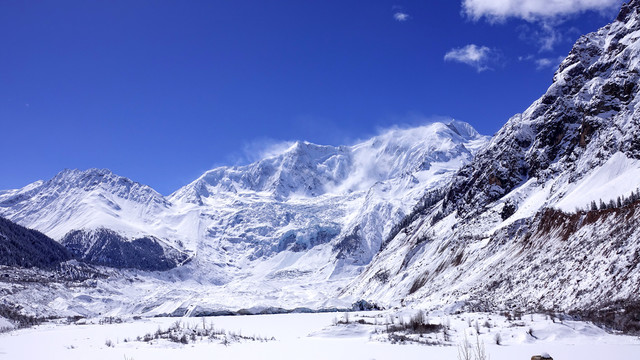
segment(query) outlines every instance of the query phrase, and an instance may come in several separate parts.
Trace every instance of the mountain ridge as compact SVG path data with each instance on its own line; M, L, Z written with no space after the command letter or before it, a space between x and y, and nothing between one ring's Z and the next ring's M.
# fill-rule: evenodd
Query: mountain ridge
M487 140L466 123L453 121L448 123L434 123L413 128L393 129L351 146L325 146L299 141L279 154L242 166L214 168L169 196L163 197L149 187L100 169L64 171L52 179L23 189L0 194L0 213L50 233L74 249L76 257L94 264L151 271L163 270L161 274L144 276L144 282L154 286L153 298L132 288L139 308L151 313L162 313L157 302L158 297L177 307L230 308L252 301L260 302L249 306L325 307L335 303L345 307L351 302L329 298L369 263L397 221L404 217L427 189L443 186L460 166L468 162ZM131 266L132 253L142 259L148 254L171 266ZM89 312L98 311L92 305L70 301ZM147 239L143 252L138 252L139 239ZM134 270L120 270L115 280ZM309 293L303 299L294 294Z
M460 168L442 195L414 210L365 270L342 291L343 296L375 300L386 306L410 305L431 308L490 310L552 311L596 314L600 311L630 312L628 320L637 317L639 264L637 257L640 238L637 202L606 209L593 209L589 202L612 201L618 196L627 196L640 185L640 163L637 152L640 123L638 78L640 59L640 2L634 0L625 5L615 21L593 33L581 37L560 66L549 89L525 111L512 117L470 163Z

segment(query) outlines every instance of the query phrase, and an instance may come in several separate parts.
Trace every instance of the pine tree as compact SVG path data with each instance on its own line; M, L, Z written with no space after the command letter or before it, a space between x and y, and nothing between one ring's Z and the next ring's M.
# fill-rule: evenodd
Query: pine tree
M592 200L590 208L591 211L597 211L598 209L598 207L595 201L596 200Z

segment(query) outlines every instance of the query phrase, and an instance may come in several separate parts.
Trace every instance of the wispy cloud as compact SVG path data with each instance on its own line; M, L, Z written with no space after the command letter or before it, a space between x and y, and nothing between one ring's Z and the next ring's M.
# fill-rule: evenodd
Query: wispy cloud
M404 22L410 19L410 15L404 12L398 11L399 12L395 12L393 16L395 20L399 21L400 22Z
M556 69L559 65L564 59L563 57L557 57L555 58L539 58L534 60L537 69L540 70L547 68L551 68Z
M604 11L619 7L623 2L623 0L550 0L546 1L538 0L462 0L463 12L469 17L476 20L484 18L490 21L502 21L508 18L520 18L529 21L534 21L546 18L575 14L591 10L596 11Z
M479 72L485 71L490 69L489 64L496 61L497 55L495 51L485 46L478 46L474 44L470 44L463 47L452 49L445 54L444 59L446 61L452 61L465 64L475 68Z
M520 56L517 61L526 62L531 62L535 65L537 70L552 69L557 69L560 63L564 60L564 56L550 57L537 57L533 55L529 55L525 56Z
M226 156L226 164L243 165L267 158L273 157L283 153L291 147L296 142L290 141L277 140L269 138L259 138L247 142L242 145L241 151L236 151ZM224 164L216 164L216 166L221 166Z
M392 5L393 17L394 19L399 22L405 22L411 19L411 17L407 11L405 10L404 6L398 5L394 5L393 7Z
M244 146L244 151L248 158L254 161L267 158L273 157L279 155L283 153L294 145L296 143L293 141L281 141L270 139L263 139L257 140Z
M552 51L556 44L560 43L564 37L562 33L555 27L550 23L542 21L541 26L542 31L537 35L538 42L540 46L540 51Z
M543 19L533 23L520 25L517 29L521 40L528 42L537 46L539 52L551 52L559 44L565 42L573 42L577 36L581 34L580 30L574 27L570 27L568 28L561 26L564 19Z

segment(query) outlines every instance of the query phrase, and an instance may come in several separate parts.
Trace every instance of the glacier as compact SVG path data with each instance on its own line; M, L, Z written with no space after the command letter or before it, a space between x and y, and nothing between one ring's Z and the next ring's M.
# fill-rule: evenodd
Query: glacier
M283 307L292 309L298 307L318 308L349 305L353 299L337 299L336 294L370 262L396 223L408 214L427 191L443 187L460 167L471 161L475 153L487 143L488 137L479 134L467 123L453 120L446 123L438 122L412 128L394 128L353 146L323 146L300 141L281 152L247 165L214 168L169 196L162 196L150 187L117 175L105 169L65 170L49 180L36 182L20 189L0 193L0 215L86 251L85 259L105 258L110 252L95 248L114 243L100 238L151 239L165 250L163 260L181 265L169 271L153 272L137 269L107 270L109 280L98 280L94 286L71 293L53 290L41 301L58 314L91 316L96 314L139 313L147 315L168 314L198 314L224 309ZM130 263L129 259L114 261L115 268ZM36 296L26 290L21 296Z

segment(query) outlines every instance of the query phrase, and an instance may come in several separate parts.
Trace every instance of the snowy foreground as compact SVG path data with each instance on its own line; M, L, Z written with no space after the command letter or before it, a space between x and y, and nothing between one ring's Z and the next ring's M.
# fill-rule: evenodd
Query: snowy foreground
M545 315L523 315L520 320L508 320L503 316L487 314L466 314L443 316L430 315L425 318L429 324L440 324L451 330L419 335L407 335L421 342L437 343L441 345L425 345L412 342L393 342L385 331L390 322L398 323L401 317L408 322L416 311L395 313L385 312L348 313L349 324L344 324L345 314L330 313L216 317L210 318L156 318L133 320L115 324L47 324L32 328L0 334L0 359L135 359L304 359L458 359L458 351L465 335L473 345L476 341L476 330L480 330L479 340L483 344L490 359L528 359L533 355L547 352L556 359L637 359L640 352L640 338L610 334L589 323L553 319ZM176 326L177 321L186 333L202 331L203 326L207 329L216 329L216 339L196 337L194 341L187 337L187 345L163 339L144 341L144 336ZM500 334L501 345L496 345L496 334Z

